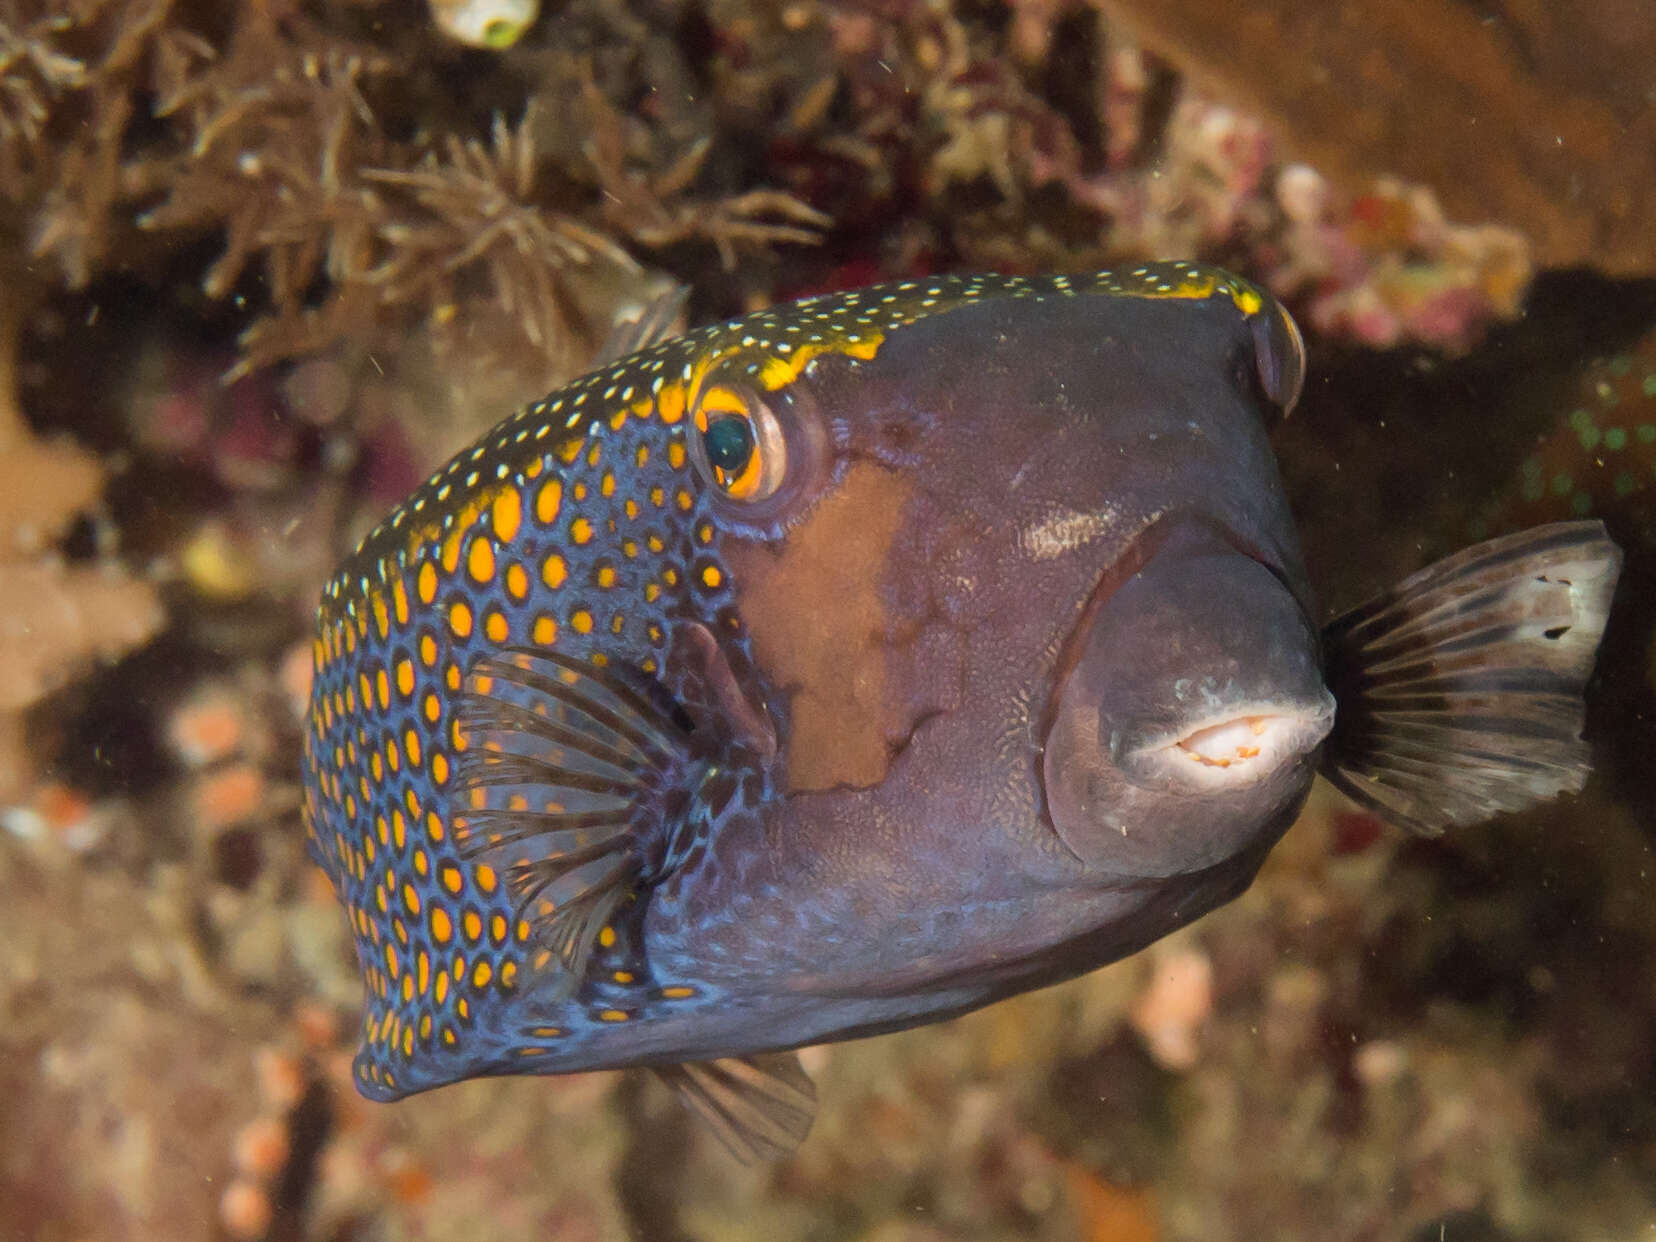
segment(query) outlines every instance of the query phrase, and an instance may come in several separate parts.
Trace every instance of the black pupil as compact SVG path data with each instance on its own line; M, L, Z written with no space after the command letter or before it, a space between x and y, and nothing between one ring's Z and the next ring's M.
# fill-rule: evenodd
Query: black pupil
M703 438L709 463L717 470L728 475L739 474L749 462L755 447L751 426L744 418L728 417L711 422Z

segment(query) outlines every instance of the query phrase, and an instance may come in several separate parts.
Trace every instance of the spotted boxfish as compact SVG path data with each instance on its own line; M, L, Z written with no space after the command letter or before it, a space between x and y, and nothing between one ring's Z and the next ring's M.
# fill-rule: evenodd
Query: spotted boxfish
M816 1099L793 1049L928 1023L1085 972L1137 950L1243 891L1322 773L1359 804L1408 829L1430 834L1580 788L1588 766L1582 701L1621 560L1597 522L1559 522L1469 548L1321 628L1267 432L1296 402L1307 369L1299 332L1282 306L1243 280L1209 267L1174 262L1079 277L952 276L819 296L644 345L508 418L438 471L364 540L322 594L303 767L310 848L344 904L366 987L356 1084L382 1102L476 1076L650 1066L740 1155L776 1155L803 1139Z

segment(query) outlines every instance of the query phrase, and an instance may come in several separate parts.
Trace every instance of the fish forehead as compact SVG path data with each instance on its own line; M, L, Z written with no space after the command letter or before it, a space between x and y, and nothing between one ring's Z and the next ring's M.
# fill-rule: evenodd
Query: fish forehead
M818 297L690 333L595 371L511 416L437 472L366 538L324 589L314 653L315 679L305 746L306 816L314 853L335 884L356 940L368 994L357 1073L364 1091L387 1098L473 1074L606 1063L605 1047L651 1047L649 1038L616 1038L619 1028L716 1000L695 975L649 976L631 960L605 961L603 983L542 1013L531 1000L548 959L496 871L456 847L449 792L465 745L454 708L468 668L480 653L516 643L625 658L655 673L675 615L736 618L714 514L686 459L686 417L706 376L733 367L763 390L785 387L826 356L866 363L903 327L977 302L1098 295L1154 299L1225 300L1251 315L1263 301L1251 287L1213 269L1173 263L1083 277L943 277Z

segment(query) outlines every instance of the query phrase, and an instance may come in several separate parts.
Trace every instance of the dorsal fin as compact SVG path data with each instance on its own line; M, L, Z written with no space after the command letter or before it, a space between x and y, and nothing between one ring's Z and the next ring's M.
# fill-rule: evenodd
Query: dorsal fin
M593 361L594 368L617 361L673 335L676 321L688 298L690 290L687 285L672 284L641 305L626 308L619 313Z

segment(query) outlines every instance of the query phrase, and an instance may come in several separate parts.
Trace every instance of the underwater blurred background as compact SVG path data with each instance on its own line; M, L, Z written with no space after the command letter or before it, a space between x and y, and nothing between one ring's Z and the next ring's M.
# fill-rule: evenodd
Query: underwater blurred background
M0 1239L808 1239L1371 1240L1571 1242L1656 1236L1656 72L1656 9L1646 1L1258 0L1226 14L1189 0L385 0L0 0L0 1100ZM1311 381L1276 445L1328 615L1471 540L1566 516L1602 516L1629 558L1588 715L1599 768L1583 796L1431 842L1402 839L1322 786L1246 896L1130 961L945 1025L807 1053L825 1102L811 1139L781 1165L738 1167L652 1083L617 1073L467 1083L389 1107L361 1101L349 1079L360 988L344 918L304 851L297 766L317 592L358 538L437 463L514 408L583 371L620 313L684 283L693 324L809 293L943 270L1078 271L1154 258L1218 261L1276 292L1306 331Z

